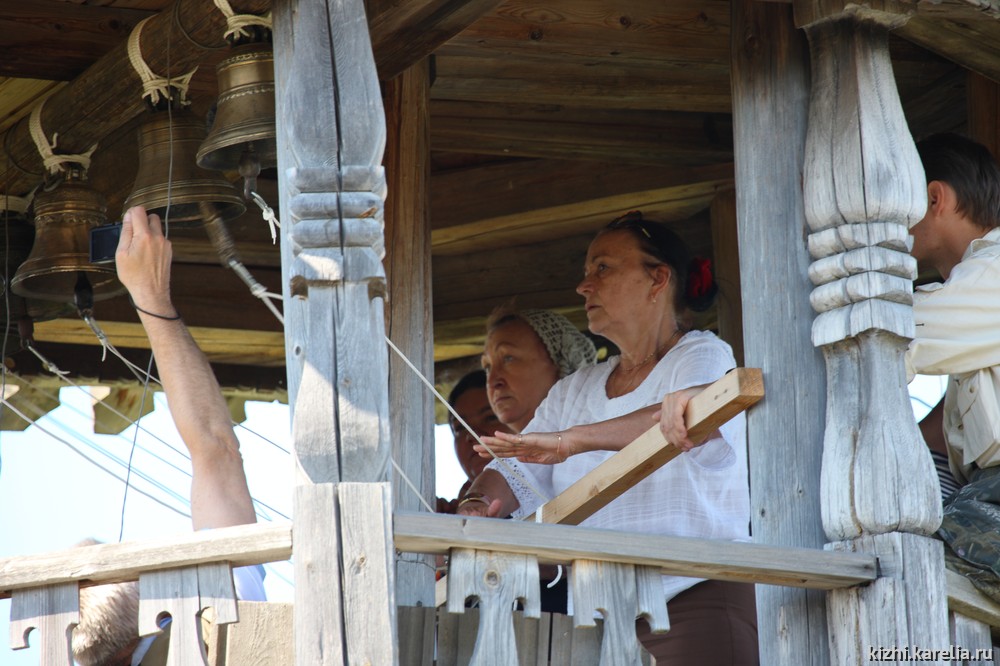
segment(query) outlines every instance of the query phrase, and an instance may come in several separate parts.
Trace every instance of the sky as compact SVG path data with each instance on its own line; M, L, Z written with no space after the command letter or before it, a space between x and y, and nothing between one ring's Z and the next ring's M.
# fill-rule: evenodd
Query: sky
M87 537L115 543L123 526L123 540L137 540L191 530L188 501L191 470L162 393L153 393L155 411L142 419L138 437L134 425L118 436L94 435L90 390L67 386L60 391L61 405L23 432L0 432L0 558L64 549ZM247 402L247 419L237 430L252 497L258 501L258 521L282 521L290 517L293 475L287 406L276 403ZM435 427L438 496L454 498L465 477L455 458L449 426ZM292 601L293 568L291 562L268 564L265 585L269 600ZM921 418L942 392L944 377L917 377L910 386L915 417ZM11 652L6 642L0 646L0 666L34 666L40 663L36 646ZM8 641L10 600L0 600L0 638ZM124 478L134 439L136 443L129 491L126 499Z
M119 436L94 435L90 391L68 386L60 391L61 405L23 432L0 432L0 558L64 549L87 537L116 543L123 524L123 540L138 540L191 531L189 505L190 463L180 452L186 451L172 423L163 393L153 393L155 411L141 419L142 432L131 426ZM237 430L251 494L258 503L258 521L284 521L290 517L293 476L288 407L277 403L247 402L247 419ZM453 498L465 478L454 456L449 426L436 427L439 493ZM36 646L14 652L9 649L10 600L0 600L0 666L35 666L40 662ZM265 585L269 600L292 601L293 566L290 561L266 565ZM129 493L126 499L124 479L134 438L136 442Z

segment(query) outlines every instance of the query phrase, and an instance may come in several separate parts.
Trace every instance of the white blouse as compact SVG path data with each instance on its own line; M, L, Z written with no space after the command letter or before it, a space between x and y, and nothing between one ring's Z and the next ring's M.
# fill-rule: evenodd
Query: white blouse
M720 428L722 436L675 458L585 521L581 526L656 534L730 540L749 540L749 499L745 417L742 413ZM583 425L611 419L660 402L667 393L715 381L736 365L730 347L710 332L694 331L687 333L656 365L644 381L630 393L611 399L606 396L606 382L620 358L583 369L557 382L523 432L559 432L575 425ZM530 480L530 484L552 498L612 455L612 450L578 454L557 465L528 464L509 459L507 463ZM530 515L547 498L542 498L507 467L493 460L487 467L503 474L520 504L514 518ZM704 579L664 576L666 599Z

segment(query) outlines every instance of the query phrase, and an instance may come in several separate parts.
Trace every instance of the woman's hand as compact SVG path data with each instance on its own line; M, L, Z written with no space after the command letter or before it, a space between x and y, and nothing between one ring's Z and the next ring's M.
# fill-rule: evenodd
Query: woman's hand
M566 433L543 433L511 434L497 431L493 437L485 436L480 438L498 458L515 458L524 463L553 464L562 462L575 453ZM483 457L490 458L492 453L483 446L476 443L473 448Z
M659 421L660 430L666 440L674 446L684 451L689 451L694 448L713 438L721 436L718 429L698 444L689 439L685 421L685 412L688 404L692 398L702 392L705 387L693 387L667 394L663 399L660 410L653 415L653 420Z
M467 516L499 518L502 504L501 499L492 499L485 495L478 496L474 494L460 500L455 514Z

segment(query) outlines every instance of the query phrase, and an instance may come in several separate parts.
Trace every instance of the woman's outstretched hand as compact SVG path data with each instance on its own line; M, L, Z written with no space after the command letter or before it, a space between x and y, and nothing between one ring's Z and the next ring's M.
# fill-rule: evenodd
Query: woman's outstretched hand
M487 517L498 518L502 507L502 503L500 499L492 499L486 496L479 497L468 497L460 501L455 514L459 515L477 517Z
M562 433L539 433L517 434L504 433L497 431L493 437L485 436L480 438L498 458L515 458L524 463L553 464L563 462L574 453L567 436ZM473 447L482 457L489 458L493 457L487 447L477 444Z

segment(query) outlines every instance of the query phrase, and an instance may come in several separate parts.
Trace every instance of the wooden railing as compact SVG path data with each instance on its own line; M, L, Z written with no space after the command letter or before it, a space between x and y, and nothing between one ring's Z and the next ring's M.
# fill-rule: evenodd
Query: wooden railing
M601 587L601 576L580 576L593 562L620 571L646 572L646 582L658 584L660 573L828 590L866 584L880 575L877 558L871 555L675 537L613 533L589 528L469 518L421 513L399 513L394 516L394 543L397 551L451 555L454 603L448 609L453 613L464 613L465 594L479 595L480 625L477 650L537 650L538 633L521 631L528 643L516 647L512 605L506 597L473 586L471 579L486 580L524 599L524 617L537 616L537 564L570 564L574 573L573 586L578 600ZM12 645L19 648L28 629L39 628L42 665L69 666L65 632L74 621L76 586L160 577L160 591L152 598L142 598L142 617L170 611L176 622L187 621L179 615L187 609L192 624L203 606L231 603L231 596L196 586L185 590L182 581L219 563L226 568L288 559L292 552L292 525L259 524L234 527L147 541L98 545L0 560L0 598L12 597ZM955 644L971 651L991 647L990 628L1000 628L1000 605L985 597L960 575L948 574L948 596ZM640 594L605 600L630 625L643 601ZM603 650L626 655L635 638L603 629ZM177 664L202 664L198 640L176 646L185 652ZM578 613L574 625L593 625L592 613ZM456 566L477 572L475 576L456 575ZM469 621L463 621L463 634L468 633ZM273 631L287 631L288 627L272 627ZM642 587L643 575L634 577Z

